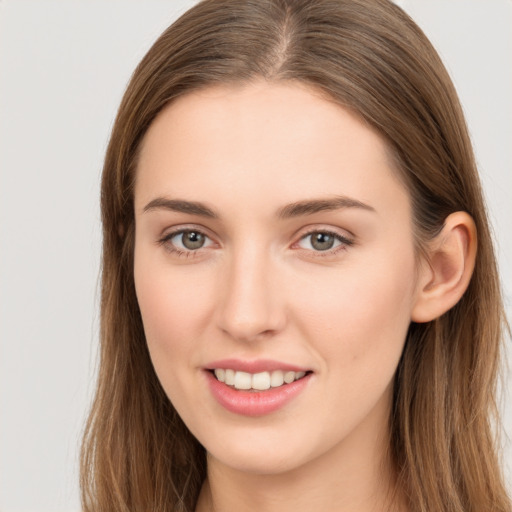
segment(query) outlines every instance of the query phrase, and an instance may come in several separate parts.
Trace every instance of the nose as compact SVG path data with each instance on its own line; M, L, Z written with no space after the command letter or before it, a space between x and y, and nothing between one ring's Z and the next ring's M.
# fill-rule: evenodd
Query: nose
M218 304L218 327L231 338L241 341L252 341L272 337L282 330L286 323L286 314L282 291L278 277L278 269L273 265L268 256L257 250L247 250L233 258L221 279L222 297Z

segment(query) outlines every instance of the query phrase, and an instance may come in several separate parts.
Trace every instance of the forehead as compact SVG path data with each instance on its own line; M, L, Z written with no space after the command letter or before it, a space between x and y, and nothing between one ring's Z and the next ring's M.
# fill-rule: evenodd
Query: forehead
M156 195L185 196L193 200L205 200L204 193L220 199L228 192L248 201L259 193L265 194L269 204L273 201L295 201L310 196L341 194L355 196L362 202L374 200L385 191L407 195L397 176L386 143L378 133L356 115L327 99L319 91L297 83L270 83L263 81L241 86L215 86L185 95L166 107L151 125L143 141L138 164L135 197L137 204Z

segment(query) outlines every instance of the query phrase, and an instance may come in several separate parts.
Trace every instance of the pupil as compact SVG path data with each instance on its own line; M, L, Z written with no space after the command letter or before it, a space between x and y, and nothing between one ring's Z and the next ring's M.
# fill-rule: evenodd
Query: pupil
M316 250L323 251L331 249L334 244L334 236L324 233L317 233L312 236L312 245Z
M186 248L191 250L201 248L204 244L205 238L203 234L196 232L190 231L184 233L182 237L182 243Z

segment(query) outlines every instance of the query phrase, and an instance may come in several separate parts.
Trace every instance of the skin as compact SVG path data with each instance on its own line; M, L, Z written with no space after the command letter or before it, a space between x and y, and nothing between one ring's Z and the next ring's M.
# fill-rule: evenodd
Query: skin
M384 511L395 479L387 455L392 384L410 321L418 312L426 283L434 281L434 269L419 264L414 246L409 194L399 180L382 138L359 118L302 84L258 82L238 87L219 86L186 95L165 108L149 128L142 145L135 188L136 234L134 271L137 294L151 358L163 388L190 430L208 451L208 475L196 510L281 511ZM227 411L214 399L206 383L204 368L212 361L226 358L245 360L272 359L308 368L313 372L304 391L276 412L258 417L247 417ZM342 195L365 205L281 215L287 205L310 200L331 200ZM162 199L200 202L214 212L215 217L166 208ZM337 240L331 250L316 250L310 232L331 232L350 243ZM178 230L187 228L206 235L204 247L186 250Z

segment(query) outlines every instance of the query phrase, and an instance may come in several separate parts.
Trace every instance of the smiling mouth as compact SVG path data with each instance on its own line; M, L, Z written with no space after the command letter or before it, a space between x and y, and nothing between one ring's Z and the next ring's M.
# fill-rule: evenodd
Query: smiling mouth
M263 391L273 388L278 388L289 384L303 378L311 372L299 371L286 371L280 370L259 372L254 374L241 371L236 371L232 369L219 369L210 370L218 381L238 390Z

